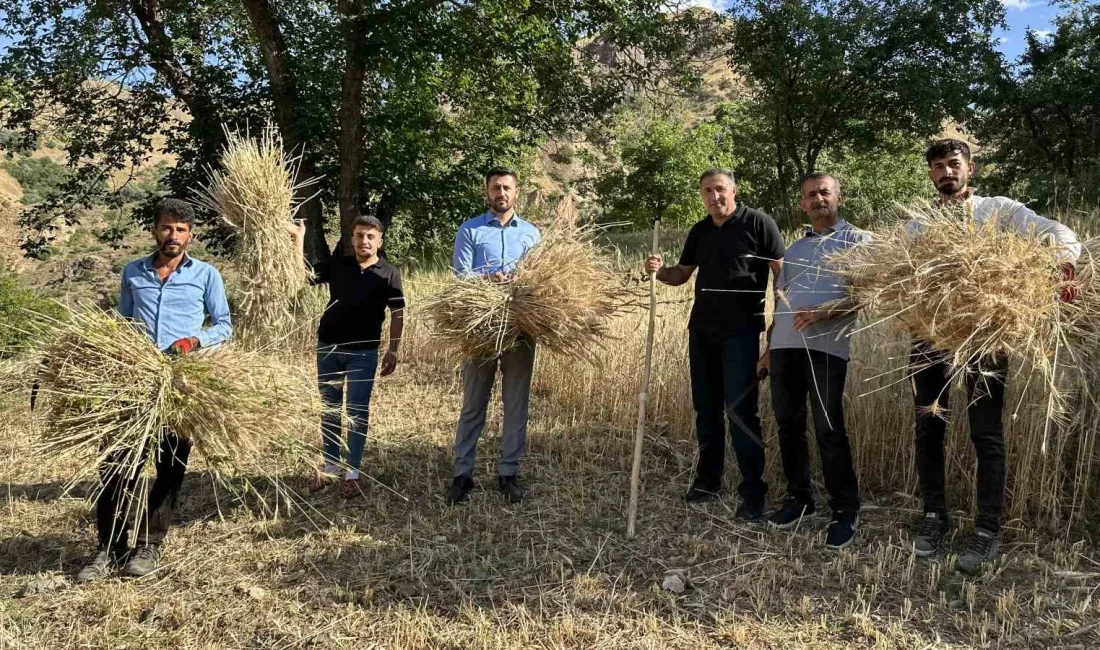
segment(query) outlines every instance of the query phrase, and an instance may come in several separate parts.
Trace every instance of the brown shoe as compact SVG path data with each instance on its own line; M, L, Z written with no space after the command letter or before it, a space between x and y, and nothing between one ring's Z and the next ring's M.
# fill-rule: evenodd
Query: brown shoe
M344 499L351 499L364 493L358 479L347 479L343 481L341 489Z

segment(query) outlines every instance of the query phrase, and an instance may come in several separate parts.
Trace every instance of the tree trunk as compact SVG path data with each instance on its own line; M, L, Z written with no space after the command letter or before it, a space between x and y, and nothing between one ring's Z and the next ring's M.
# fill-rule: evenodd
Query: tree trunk
M276 123L286 148L301 156L296 182L300 183L319 176L314 162L306 146L297 110L299 100L294 76L290 68L286 43L268 0L242 0L260 47L269 76ZM320 200L315 197L303 203L297 214L307 222L306 256L312 264L327 260L330 254L324 236L324 223ZM313 189L307 187L299 191L298 198L304 200L313 193Z
M338 0L338 11L341 15L346 60L341 82L341 103L339 111L340 132L339 137L339 161L340 167L338 193L343 254L351 254L350 245L352 223L360 214L360 177L364 154L362 111L362 94L366 65L364 47L365 33L362 0Z

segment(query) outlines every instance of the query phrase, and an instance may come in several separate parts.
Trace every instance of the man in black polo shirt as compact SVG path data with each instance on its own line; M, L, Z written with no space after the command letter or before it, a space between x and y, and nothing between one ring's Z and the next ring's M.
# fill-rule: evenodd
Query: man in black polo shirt
M760 334L764 331L765 298L769 271L778 276L784 251L784 241L773 219L769 215L735 203L736 185L732 171L712 168L700 177L701 195L709 216L690 228L678 266L664 267L662 255L649 256L645 265L646 272L656 272L657 280L672 286L683 285L699 269L695 287L695 299L689 322L689 365L698 444L696 476L684 498L691 503L716 497L721 488L725 451L725 416L730 420L730 433L742 477L739 492L742 500L736 516L751 521L763 516L767 486L763 480L764 454L758 410L758 381L766 372L767 356L761 356Z
M333 256L328 263L314 266L315 283L329 283L330 298L318 328L317 367L319 388L327 413L321 418L325 468L310 484L311 491L319 490L339 474L341 453L341 421L340 414L345 386L347 391L347 411L349 415L345 478L342 490L345 497L352 497L359 493L360 466L367 433L370 399L378 363L378 352L386 309L392 313L388 349L382 360L381 376L386 376L395 371L403 328L404 298L400 271L378 255L382 245L384 228L380 221L371 216L360 216L353 222L352 235L353 256ZM305 228L303 223L293 233L300 250L304 243Z

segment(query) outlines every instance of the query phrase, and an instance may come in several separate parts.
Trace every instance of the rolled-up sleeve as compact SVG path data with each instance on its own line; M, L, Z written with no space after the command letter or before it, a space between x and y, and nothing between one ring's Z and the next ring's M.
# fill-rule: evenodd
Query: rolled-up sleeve
M1076 263L1081 253L1081 245L1075 233L1065 225L1055 220L1040 216L1021 203L1008 199L1001 199L997 207L998 212L1008 215L1014 228L1021 234L1025 235L1048 236L1053 240L1055 261L1059 263Z
M197 337L201 347L211 347L226 341L232 334L232 326L231 317L223 280L219 272L211 266L208 274L203 298L206 311L210 318L211 326L202 330Z

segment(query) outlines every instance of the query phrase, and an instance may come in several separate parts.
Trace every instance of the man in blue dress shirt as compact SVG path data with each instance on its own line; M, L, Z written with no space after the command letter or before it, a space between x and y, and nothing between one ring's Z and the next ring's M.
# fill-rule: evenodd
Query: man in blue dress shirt
M213 347L230 338L232 327L223 279L213 266L188 256L186 252L192 240L193 211L190 205L178 199L165 199L156 207L153 231L157 249L153 254L130 262L123 271L118 311L125 318L132 320L166 354L185 355L197 349ZM166 430L155 455L156 478L151 487L145 509L137 519L135 547L130 551L129 532L135 518L130 507L139 477L121 477L109 467L109 461L101 469L102 489L95 504L99 546L96 554L78 574L78 582L89 582L104 576L112 564L122 564L124 574L134 577L144 576L156 570L160 545L177 508L191 443ZM202 327L209 316L210 327Z
M477 442L484 428L487 408L498 366L502 375L503 419L503 436L501 452L497 467L499 487L511 504L522 501L522 491L515 478L525 446L530 388L535 354L534 341L526 340L494 357L483 359L466 359L463 364L463 406L456 429L454 479L446 497L447 503L452 505L466 501L472 488ZM486 198L491 210L463 223L457 232L453 261L454 272L460 277L485 276L499 282L507 282L520 259L541 240L537 227L516 214L514 206L518 193L518 180L515 170L495 167L486 174Z

